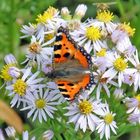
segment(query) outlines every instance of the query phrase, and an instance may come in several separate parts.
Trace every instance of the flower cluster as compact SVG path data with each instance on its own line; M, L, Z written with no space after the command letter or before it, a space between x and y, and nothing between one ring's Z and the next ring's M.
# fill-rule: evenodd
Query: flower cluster
M8 137L8 139L12 139L19 140L19 139L16 135L16 131L13 127L9 126L6 128L5 127L4 133L2 129L0 129L0 139L2 140L6 140ZM51 140L53 138L54 134L52 130L48 130L46 131L42 134L42 138L44 139ZM22 140L36 140L36 137L34 136L32 137L30 136L28 131L26 130L27 131L23 131L22 136ZM5 133L6 135L7 136L4 135Z
M82 21L87 9L86 5L80 3L72 16L69 10L67 7L63 7L60 11L51 6L42 14L38 15L34 24L24 25L21 30L24 35L20 38L30 38L31 41L27 48L27 52L25 60L22 63L25 67L21 69L15 57L11 54L5 56L5 61L6 65L2 68L0 76L4 81L8 95L12 98L11 102L11 106L20 106L21 111L28 110L27 117L30 118L31 116L33 121L37 119L41 122L49 120L47 118L56 119L54 113L58 111L59 112L58 106L63 107L61 108L68 111L64 113L65 114L60 116L62 120L64 115L68 117L68 123L74 123L76 131L82 129L85 133L89 128L92 132L96 131L100 135L100 140L105 136L106 140L110 139L111 131L116 134L119 127L121 121L132 124L140 123L140 94L137 93L140 89L140 62L138 56L138 52L135 46L131 43L130 38L135 34L135 29L130 26L130 23L125 23L116 22L115 15L107 9L101 10L103 9L98 10L95 18L92 18ZM55 83L46 75L53 70L53 48L57 32L60 26L68 29L71 37L78 46L82 47L91 55L93 64L90 72L94 75L94 84L90 90L82 90L79 95L73 102L67 102L60 93ZM123 113L127 116L123 119L118 112L117 107L124 108ZM61 105L66 101L65 108ZM126 90L130 88L130 91Z

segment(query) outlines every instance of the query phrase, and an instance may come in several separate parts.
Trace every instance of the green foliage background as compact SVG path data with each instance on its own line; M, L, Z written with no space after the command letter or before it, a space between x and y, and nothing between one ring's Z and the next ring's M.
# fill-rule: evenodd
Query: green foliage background
M20 62L23 60L24 55L24 51L23 46L28 44L30 40L26 39L20 39L21 34L20 31L22 25L24 24L28 24L28 22L34 23L32 22L34 22L37 15L41 13L49 7L50 5L55 7L59 9L64 6L66 6L73 12L77 5L81 3L87 4L88 8L85 19L87 17L95 17L96 11L96 6L91 3L104 2L116 2L116 4L110 6L110 10L116 14L118 18L122 22L127 21L125 22L130 22L132 27L136 28L136 32L133 38L132 39L133 44L138 48L140 53L140 0L113 0L115 1L109 0L56 0L0 0L0 68L2 67L3 63L3 59L5 55L9 53L13 53ZM140 130L138 129L134 129L134 132L123 137L120 139L124 139L139 140L140 138ZM61 124L57 124L58 128L55 130L63 128L62 133L69 129L68 126L66 126L58 127L62 125ZM81 133L77 134L82 139L89 140L89 137L90 133L86 133L86 134L83 138ZM73 139L78 140L74 138L77 135L72 129L70 134L66 134L70 137L71 136L73 135L73 138L71 137L71 139ZM64 139L56 132L57 139L59 140ZM0 97L4 100L8 101L7 97L4 97L0 95ZM118 130L123 132L123 127L122 126L122 130ZM37 132L38 132L40 128L38 128ZM3 92L5 91L0 91ZM56 124L51 124L54 125ZM42 127L44 126L39 126Z

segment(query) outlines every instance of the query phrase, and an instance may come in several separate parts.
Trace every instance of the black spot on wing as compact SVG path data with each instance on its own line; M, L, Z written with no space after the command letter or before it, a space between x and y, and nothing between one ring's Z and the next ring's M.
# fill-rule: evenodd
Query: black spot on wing
M62 45L54 45L54 51L60 50L62 47Z
M61 58L61 55L59 54L54 54L54 58Z
M73 83L69 83L66 85L73 86L75 85Z
M56 41L61 41L63 37L61 36L63 35L58 35L57 37L56 35L56 40L54 41L58 42Z
M63 56L67 58L68 57L70 56L70 52L69 54L68 52L63 55Z
M70 95L66 94L64 94L62 95L66 98L70 98Z
M67 89L59 88L60 92L68 92Z
M58 84L58 86L64 86L64 84Z

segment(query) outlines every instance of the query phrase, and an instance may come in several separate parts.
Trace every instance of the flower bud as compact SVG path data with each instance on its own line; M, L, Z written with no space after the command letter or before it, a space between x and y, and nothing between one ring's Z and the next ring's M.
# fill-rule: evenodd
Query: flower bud
M63 7L61 10L61 14L62 18L66 20L70 20L71 18L70 12L67 7Z
M17 64L17 61L13 54L9 54L5 56L4 59L5 63L8 64Z
M46 140L51 140L53 138L54 134L52 130L48 130L44 132L43 135L43 139Z
M75 11L74 17L72 18L77 19L81 20L84 16L87 10L87 6L83 4L79 4L81 5L78 5Z
M114 91L114 95L116 99L119 99L123 98L124 94L123 96L123 89L118 88Z

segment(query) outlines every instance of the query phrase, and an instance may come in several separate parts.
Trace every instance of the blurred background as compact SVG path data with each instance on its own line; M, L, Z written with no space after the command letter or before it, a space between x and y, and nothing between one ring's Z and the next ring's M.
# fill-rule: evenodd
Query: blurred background
M88 7L87 13L85 18L90 17L95 17L96 13L96 8L95 3L104 2L115 2L117 3L112 5L111 4L110 9L113 13L117 15L118 19L122 22L130 22L131 26L136 29L135 35L131 39L134 45L138 48L140 53L140 0L87 0L37 0L0 0L0 68L2 67L3 63L3 59L5 55L9 53L13 53L20 62L22 61L22 56L24 56L24 52L21 51L23 47L23 46L28 44L30 40L26 39L20 39L21 34L20 30L23 24L28 24L29 22L34 23L35 21L36 16L41 13L49 7L50 5L55 7L59 9L62 7L67 6L73 13L78 4L83 3L87 5ZM132 140L140 140L140 130L136 129L133 133L125 135L119 139L123 140L123 139L127 140L131 139ZM5 98L7 97L3 97L1 98ZM0 123L1 125L1 120Z

